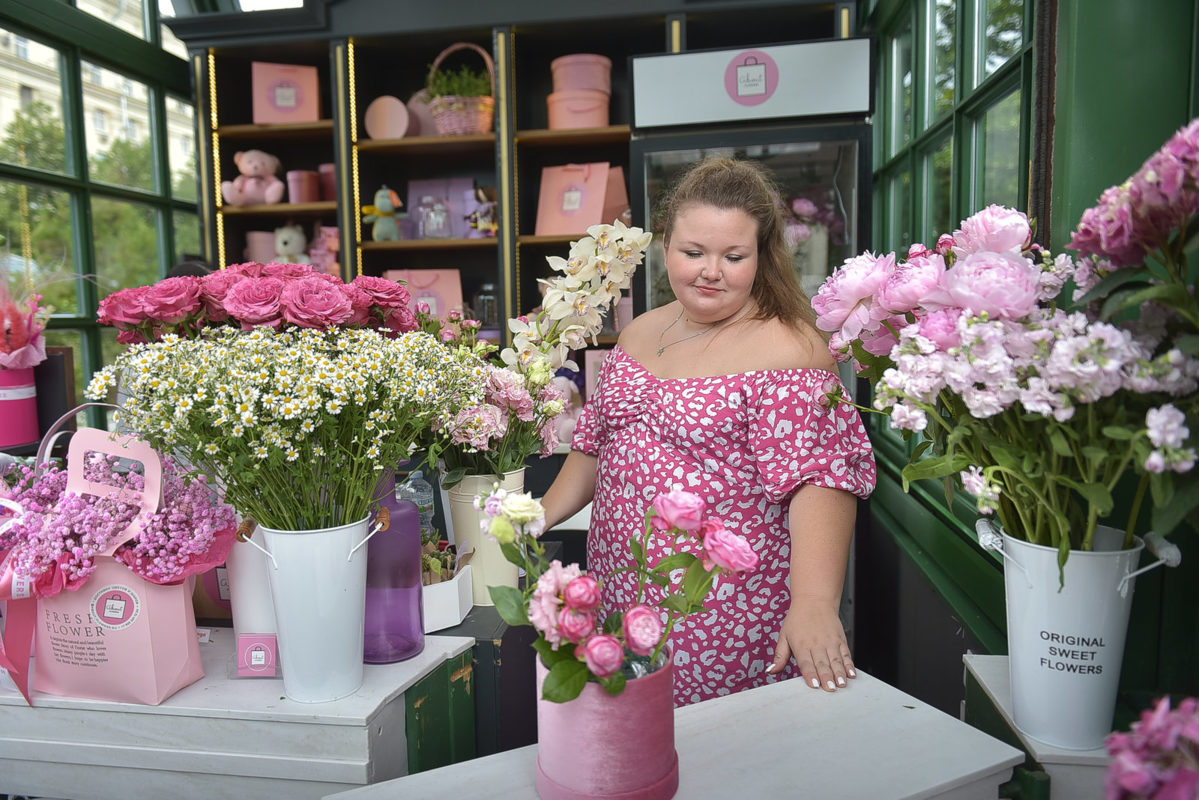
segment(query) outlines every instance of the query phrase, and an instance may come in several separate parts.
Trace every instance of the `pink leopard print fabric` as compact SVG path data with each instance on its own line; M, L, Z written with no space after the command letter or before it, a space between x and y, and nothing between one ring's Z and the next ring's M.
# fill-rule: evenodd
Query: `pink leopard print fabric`
M789 602L788 580L790 548L786 506L796 488L805 483L847 490L863 498L872 492L877 477L872 448L856 408L824 399L828 381L837 377L824 370L765 370L708 378L659 379L617 345L601 367L597 389L585 405L571 447L598 457L597 482L587 546L588 571L602 581L605 614L627 608L637 598L634 575L617 571L632 564L629 536L642 534L645 510L655 496L676 486L700 495L730 530L742 534L762 559L758 571L742 579L718 578L706 606L714 610L693 615L673 630L676 707L797 675L793 661L777 676L766 674ZM657 548L649 554L652 563L665 553Z

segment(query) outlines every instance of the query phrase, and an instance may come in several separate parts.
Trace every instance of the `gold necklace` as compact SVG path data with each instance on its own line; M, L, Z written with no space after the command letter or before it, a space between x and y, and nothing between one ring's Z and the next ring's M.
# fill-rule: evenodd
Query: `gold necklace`
M666 349L682 342L702 336L709 332L716 327L716 323L709 324L709 326L702 331L682 338L665 345L662 342L665 333L675 326L682 318L685 312L684 308L680 313L676 319L660 332L658 339L657 356L661 356Z

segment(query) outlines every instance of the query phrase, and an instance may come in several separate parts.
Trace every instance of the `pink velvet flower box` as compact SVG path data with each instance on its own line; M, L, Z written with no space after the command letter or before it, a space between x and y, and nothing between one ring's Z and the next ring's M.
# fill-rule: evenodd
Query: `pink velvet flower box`
M253 107L253 122L257 124L280 123L315 122L320 119L320 97L318 72L317 67L263 62L252 62L251 68Z

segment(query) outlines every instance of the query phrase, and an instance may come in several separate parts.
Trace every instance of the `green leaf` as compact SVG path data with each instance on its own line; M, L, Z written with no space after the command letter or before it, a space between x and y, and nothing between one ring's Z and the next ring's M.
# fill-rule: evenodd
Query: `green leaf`
M1125 427L1110 425L1102 428L1102 433L1107 437L1111 439L1123 441L1132 439L1135 435L1133 431Z
M542 685L542 698L551 702L568 702L578 697L588 681L589 671L585 664L575 659L565 659L557 661L550 669Z
M1179 350L1185 354L1191 356L1199 356L1199 334L1186 334L1178 337L1175 343Z
M1170 501L1162 506L1155 506L1152 513L1152 530L1162 535L1167 535L1173 531L1186 519L1190 519L1199 509L1199 473L1192 472L1187 475L1188 480L1180 481Z
M1091 466L1096 467L1105 463L1111 456L1107 449L1096 445L1088 445L1081 448L1081 454Z
M916 460L922 457L927 450L932 447L933 443L931 439L924 439L916 445L912 452L911 460Z
M970 466L969 458L952 454L932 458L924 459L919 462L905 466L901 473L903 479L905 492L907 491L909 484L918 480L940 478L960 472Z
M677 593L666 596L661 604L662 607L676 612L680 614L687 614L689 609L689 605L684 595Z
M599 681L609 695L620 695L624 690L627 683L627 676L621 671L618 672L607 678L601 678Z
M1049 434L1049 441L1054 453L1060 456L1067 457L1071 457L1073 454L1069 444L1059 428L1053 428Z
M1108 318L1126 308L1139 306L1151 301L1163 305L1185 311L1189 309L1191 301L1191 296L1185 287L1175 284L1166 284L1162 283L1129 293L1117 304L1118 297L1113 297L1104 302L1102 317Z
M575 656L575 645L564 642L557 650L543 637L539 636L533 643L533 647L540 656L547 670L552 669L553 665L563 660L577 660Z
M604 620L602 628L604 633L613 634L617 633L622 630L623 620L623 611L615 611Z
M488 591L498 613L505 622L513 626L530 625L525 605L523 592L513 587L505 586L489 586Z
M1126 268L1115 272L1103 279L1075 302L1074 307L1083 307L1094 301L1106 298L1116 289L1127 284L1136 283L1144 285L1149 283L1150 274L1135 268Z
M636 538L630 538L629 544L632 555L635 561L640 564L645 564L645 559L644 550L641 541Z
M698 558L693 553L676 553L662 559L652 570L665 576L677 569L687 569L697 562Z
M1078 492L1089 504L1093 506L1100 517L1105 516L1110 513L1114 505L1112 496L1107 487L1099 483L1084 483L1065 476L1059 476L1055 479L1062 484L1068 486Z

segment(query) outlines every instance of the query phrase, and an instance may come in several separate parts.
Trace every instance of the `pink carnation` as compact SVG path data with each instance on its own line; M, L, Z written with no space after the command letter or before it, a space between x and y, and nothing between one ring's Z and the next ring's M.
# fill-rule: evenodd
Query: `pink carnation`
M303 278L287 283L282 290L279 302L283 317L287 322L302 327L322 329L342 324L351 318L352 311L351 300L342 289L314 276Z

